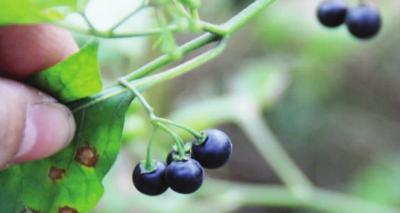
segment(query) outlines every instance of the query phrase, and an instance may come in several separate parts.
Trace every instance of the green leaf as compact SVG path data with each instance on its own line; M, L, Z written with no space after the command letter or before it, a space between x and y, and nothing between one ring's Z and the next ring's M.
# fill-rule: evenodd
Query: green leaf
M83 98L100 91L102 86L97 56L98 46L98 42L91 42L78 52L62 62L44 71L37 74L30 79L30 82L36 87L50 94L63 102L68 102Z
M0 0L0 25L11 24L25 24L43 22L47 22L49 21L63 19L66 12L71 11L76 11L78 7L82 7L82 0Z
M134 97L131 92L122 92L94 102L92 97L73 102L75 120L77 124L77 131L72 142L67 148L55 155L46 159L14 166L0 173L0 212L20 213L25 210L42 213L75 212L88 212L95 207L103 193L102 180L114 162L120 149L123 126L127 109ZM30 81L38 87L65 102L73 101L91 95L101 89L101 82L97 57L98 43L92 42L83 48L77 53L66 60L33 77Z
M110 168L115 160L120 148L123 125L126 111L133 98L131 93L126 92L101 101L75 112L74 114L77 124L77 130L76 135L71 145L61 152L51 157L46 159L12 167L5 171L0 173L0 206L1 212L20 212L24 209L30 209L41 213L48 212L54 213L61 212L61 208L69 209L73 209L80 213L84 212L88 212L93 209L101 197L103 192L102 179Z

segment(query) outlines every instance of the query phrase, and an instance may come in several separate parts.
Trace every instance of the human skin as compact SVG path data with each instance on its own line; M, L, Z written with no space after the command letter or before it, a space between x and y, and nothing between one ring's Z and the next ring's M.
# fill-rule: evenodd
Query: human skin
M67 107L59 103L53 98L42 92L23 83L29 76L54 65L76 52L78 48L72 37L68 32L54 26L48 25L21 25L17 26L10 26L0 27L0 169L4 169L8 166L15 164L39 159L50 156L65 147L72 140L75 130L75 123L72 114Z

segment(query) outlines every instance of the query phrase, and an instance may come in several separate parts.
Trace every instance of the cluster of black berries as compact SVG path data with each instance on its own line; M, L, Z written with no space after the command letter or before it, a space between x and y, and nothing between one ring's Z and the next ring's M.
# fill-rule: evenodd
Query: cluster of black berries
M348 7L344 0L325 0L319 5L317 13L318 18L321 23L326 26L331 28L340 26L345 23L350 33L354 36L360 39L366 39L374 37L379 31L382 23L380 13L376 7L370 3L369 4L363 3L355 7L349 8Z
M135 167L133 174L133 182L136 188L141 192L148 195L159 195L166 191L169 187L176 192L184 194L192 193L199 189L203 182L204 176L204 172L203 168L214 169L223 166L228 160L232 151L232 144L230 138L222 131L214 129L203 131L206 136L205 141L198 141L194 142L189 150L187 150L183 159L181 158L176 150L172 150L167 157L167 165L160 161L156 161L154 171L146 171L140 163Z

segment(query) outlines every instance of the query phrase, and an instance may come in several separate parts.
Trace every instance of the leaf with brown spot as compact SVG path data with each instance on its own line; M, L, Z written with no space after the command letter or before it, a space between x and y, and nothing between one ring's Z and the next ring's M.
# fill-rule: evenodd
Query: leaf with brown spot
M95 167L99 156L98 155L96 149L87 145L86 145L78 148L75 155L75 160L79 163L85 166L90 167Z
M76 134L71 144L61 152L49 158L14 166L0 173L0 212L20 212L25 209L34 209L39 212L56 213L61 210L66 213L75 211L81 213L90 212L97 204L103 193L102 180L113 164L120 150L122 132L126 111L134 96L129 92L124 92L115 96L109 97L75 111L74 115L77 125ZM86 80L99 75L88 72L89 78L71 79L68 72L62 72L63 69L68 70L75 59L80 65L80 71L98 72L98 65L93 63L80 63L87 57L97 57L89 54L97 54L94 47L89 46L89 50L81 50L83 53L71 57L69 62L56 65L56 71L48 71L49 77L43 76L35 80L44 81L46 92L50 93L52 88L60 100L70 101L78 97L90 95L91 90L85 90L82 85L88 88L97 88L98 80L94 81ZM54 79L64 79L62 87L53 82ZM90 97L79 101L79 105L92 101ZM74 85L81 85L79 89L74 90ZM80 157L75 155L81 151ZM96 66L94 68L84 66ZM78 75L85 75L83 72Z
M61 168L58 168L53 166L53 167L50 168L49 171L48 177L52 180L54 181L61 180L64 176L66 172L66 170Z

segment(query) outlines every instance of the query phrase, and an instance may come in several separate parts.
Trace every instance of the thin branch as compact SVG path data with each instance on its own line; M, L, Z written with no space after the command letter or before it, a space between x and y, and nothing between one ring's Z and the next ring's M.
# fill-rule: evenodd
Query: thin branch
M209 179L205 184L204 189L200 191L201 194L221 205L231 205L242 206L246 205L257 206L280 207L293 208L302 208L322 211L326 212L367 213L393 213L400 212L399 209L371 202L358 198L340 193L330 191L321 189L315 189L312 198L308 200L299 199L284 187L279 185L253 184Z
M108 33L112 36L114 33L114 31L128 20L137 14L144 9L148 7L150 7L151 6L145 3L148 1L144 0L143 0L140 6L134 10L126 16L124 17L120 20L113 26L108 30Z
M236 122L250 139L253 144L261 155L287 186L291 189L292 193L300 198L305 199L311 199L314 188L312 184L299 168L296 165L278 141L268 126L262 118L261 110L258 107L251 99L243 98L243 100L238 100L239 103L246 103L237 107L237 117Z

